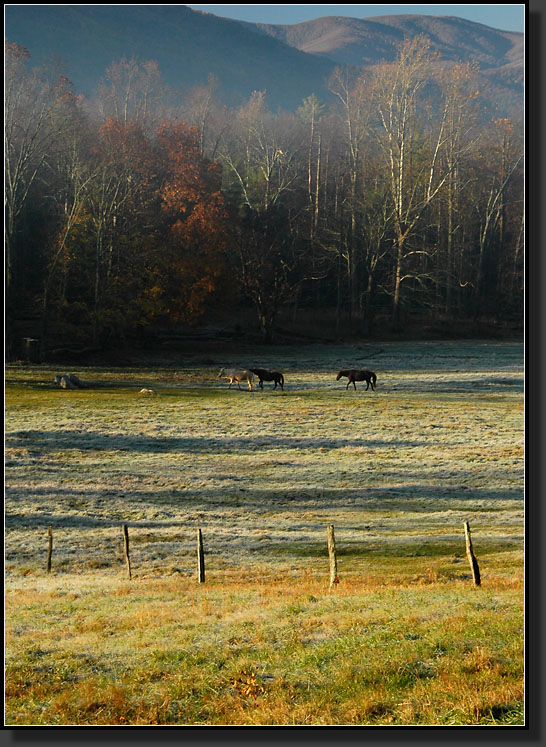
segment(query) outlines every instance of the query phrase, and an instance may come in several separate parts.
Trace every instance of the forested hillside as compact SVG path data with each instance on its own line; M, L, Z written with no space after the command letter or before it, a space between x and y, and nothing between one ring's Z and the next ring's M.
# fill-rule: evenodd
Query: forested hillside
M216 313L236 322L238 314L253 310L253 329L266 343L274 339L279 326L308 333L365 337L392 334L476 334L480 328L517 330L523 315L523 143L520 125L502 117L484 122L480 89L472 63L438 67L436 52L424 37L400 43L395 61L373 65L362 72L339 67L329 79L330 102L308 95L294 112L271 111L266 93L256 91L241 106L226 106L218 81L195 87L181 99L166 104L158 63L124 58L111 64L95 98L82 97L67 78L34 63L25 47L9 42L6 51L6 324L8 357L19 357L26 337L36 339L36 354L45 359L59 348L102 350L146 344L156 330L200 328Z
M326 82L336 63L318 56L307 54L280 41L256 32L256 28L228 19L192 10L184 5L11 5L6 8L6 35L9 40L28 49L35 63L42 64L55 60L74 84L79 93L89 96L94 94L106 69L116 60L134 58L141 61L153 59L161 70L164 82L177 98L196 85L205 85L211 74L218 80L224 99L232 105L239 105L255 90L267 90L273 108L295 109L304 97L313 92L323 97L327 94Z

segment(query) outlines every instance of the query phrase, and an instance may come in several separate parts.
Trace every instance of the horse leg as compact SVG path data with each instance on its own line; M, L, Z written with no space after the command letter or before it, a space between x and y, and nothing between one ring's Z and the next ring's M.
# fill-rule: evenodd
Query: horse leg
M354 379L353 378L352 384L353 382L354 389L356 392L356 383Z
M346 387L346 391L347 391L349 386L351 382L351 380L349 379Z

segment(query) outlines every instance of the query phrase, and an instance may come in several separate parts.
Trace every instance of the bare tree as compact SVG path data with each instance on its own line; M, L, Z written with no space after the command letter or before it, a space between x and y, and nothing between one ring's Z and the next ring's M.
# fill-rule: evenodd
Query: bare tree
M136 124L146 132L150 132L156 128L162 119L164 111L163 103L166 91L157 62L153 61L138 62L134 57L129 59L124 58L112 64L106 71L104 78L99 87L98 96L103 120L114 119L123 126L127 126L131 122Z
M281 119L274 116L267 110L265 92L254 92L247 103L238 110L233 128L223 139L220 158L231 181L231 191L238 194L237 200L251 209L267 210L281 198L292 186L296 178L293 149L287 129Z
M354 80L347 69L337 68L330 82L330 89L338 99L341 105L341 113L345 134L346 153L349 178L348 210L349 214L348 226L345 235L347 268L350 292L350 314L354 314L358 306L358 267L360 254L359 233L357 214L357 204L361 190L360 180L362 169L362 151L369 132L369 110L367 83L364 74Z
M70 125L72 119L63 117L67 104L73 100L70 81L62 77L52 81L44 71L28 68L29 55L26 49L15 44L7 44L5 59L5 236L6 248L6 289L10 296L16 271L15 235L32 189L49 158L53 157L62 139L61 135Z
M47 345L50 304L54 289L55 278L60 275L62 279L59 293L63 298L71 262L68 258L70 241L73 230L83 218L85 213L85 200L88 188L95 175L90 165L84 142L85 138L85 128L81 118L75 116L72 123L72 129L66 131L59 144L59 156L48 163L48 170L51 176L52 192L49 196L58 215L57 227L46 250L47 265L43 283L42 310L42 323L40 341L42 358Z
M216 160L221 141L232 126L234 116L233 112L220 102L218 81L214 76L209 75L207 86L197 86L191 89L185 100L183 117L189 124L193 124L198 127L201 152L209 159Z
M431 51L429 39L420 36L403 42L395 63L378 66L372 90L373 103L378 125L372 130L382 153L387 170L394 213L395 244L392 320L395 327L400 324L401 290L403 281L411 279L421 284L427 275L407 268L408 258L428 253L424 246L411 246L411 241L427 211L453 173L462 155L469 148L468 141L455 137L453 128L461 125L462 119L455 116L456 105L460 105L457 77L453 76L450 84L441 86L442 104L434 115L427 103L424 89L434 78L434 68L439 56Z
M89 217L94 246L92 338L94 344L98 344L101 330L101 315L107 295L111 292L118 279L119 271L124 272L122 250L128 244L136 251L139 245L132 245L129 237L132 231L137 234L141 223L135 217L146 203L149 177L153 172L150 144L140 127L131 122L126 126L110 119L101 130L101 138L94 150L94 157L90 162L93 174L83 185L86 209Z
M439 82L445 93L445 103L444 107L446 124L445 133L446 141L444 154L447 177L444 188L447 218L445 229L445 294L444 309L448 316L452 314L455 277L455 259L457 240L461 238L461 230L459 210L460 193L463 188L461 181L463 164L462 159L473 147L479 138L480 131L475 103L479 93L476 89L475 76L478 70L477 65L468 63L463 65L459 64L441 73Z
M503 246L505 229L506 189L523 159L523 155L516 140L512 123L508 119L496 120L494 129L490 132L486 142L490 168L480 170L482 199L476 201L475 208L479 216L479 256L476 276L475 289L476 312L482 302L483 288L486 278L488 264L491 263L491 247L494 237L499 247ZM516 244L516 253L520 252L521 234L523 227L523 213L522 215L520 237Z
M237 248L238 264L236 268L244 294L251 299L256 309L263 338L266 342L271 341L273 326L280 309L295 294L305 275L302 262L305 252L299 244L298 224L306 209L306 203L300 200L301 193L296 155L297 143L293 118L275 117L267 110L264 92L255 92L247 103L238 110L234 125L222 142L221 159L226 172L227 190L240 213L234 220L233 242Z

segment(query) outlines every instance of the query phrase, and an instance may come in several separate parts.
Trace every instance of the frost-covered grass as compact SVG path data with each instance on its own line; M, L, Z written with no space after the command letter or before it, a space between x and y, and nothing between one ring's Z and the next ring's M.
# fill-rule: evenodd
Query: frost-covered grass
M381 343L351 347L305 347L295 355L279 349L254 351L252 358L215 352L213 359L187 358L176 367L74 370L92 386L82 391L62 391L49 383L60 368L7 366L6 375L6 582L8 717L10 723L522 723L523 445L523 351L520 343L452 342L448 343ZM285 391L232 389L216 376L221 366L254 364L279 369L285 373ZM371 367L378 375L377 391L345 390L346 380L334 380L339 367ZM483 587L473 589L465 556L463 522L469 520ZM340 586L329 592L326 526L335 524ZM206 554L207 583L195 584L196 528L202 528ZM120 523L129 525L133 582L125 581ZM47 526L54 528L53 574L46 575ZM138 395L142 386L155 389L157 397Z

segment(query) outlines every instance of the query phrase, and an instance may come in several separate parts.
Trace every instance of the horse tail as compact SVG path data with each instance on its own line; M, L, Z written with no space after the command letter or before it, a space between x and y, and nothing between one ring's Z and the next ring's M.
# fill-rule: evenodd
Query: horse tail
M279 374L280 382L280 383L283 388L284 384L284 377L282 373Z
M372 378L371 376L374 386L375 386L377 381L377 377L375 373L372 372Z

